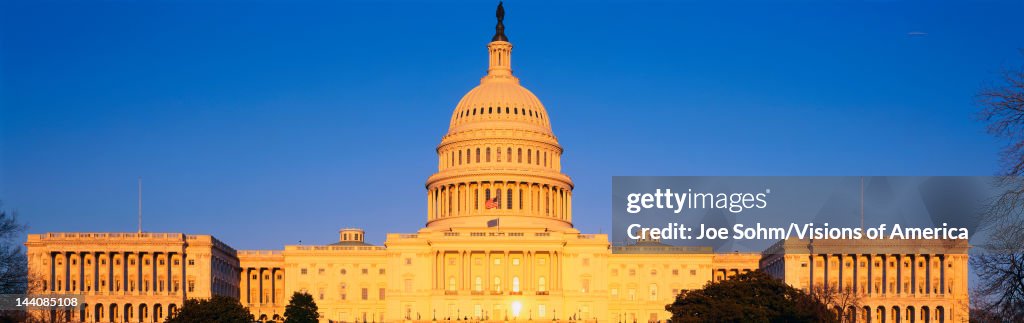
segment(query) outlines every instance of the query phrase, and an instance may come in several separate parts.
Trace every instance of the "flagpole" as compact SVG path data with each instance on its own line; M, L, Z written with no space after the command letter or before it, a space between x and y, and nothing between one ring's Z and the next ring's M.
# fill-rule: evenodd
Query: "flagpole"
M141 234L142 232L142 179L140 175L138 178L138 233Z

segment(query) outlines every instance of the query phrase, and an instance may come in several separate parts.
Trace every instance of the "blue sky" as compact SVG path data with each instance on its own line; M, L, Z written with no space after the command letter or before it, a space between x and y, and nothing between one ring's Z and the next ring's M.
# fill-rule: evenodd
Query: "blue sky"
M135 231L137 176L145 178L145 231L210 233L239 249L278 248L285 244L334 242L338 227L365 227L371 242L381 243L387 232L414 232L426 222L424 181L436 168L435 148L461 95L476 85L486 69L486 44L493 33L495 3L487 1L436 2L320 1L3 1L0 5L0 200L29 223L32 231ZM563 170L575 179L574 221L585 232L608 232L612 175L990 175L997 172L1000 141L988 136L975 116L974 94L1004 68L1022 65L1021 1L682 1L574 1L568 2L508 1L506 31L514 46L513 70L544 103L564 149Z

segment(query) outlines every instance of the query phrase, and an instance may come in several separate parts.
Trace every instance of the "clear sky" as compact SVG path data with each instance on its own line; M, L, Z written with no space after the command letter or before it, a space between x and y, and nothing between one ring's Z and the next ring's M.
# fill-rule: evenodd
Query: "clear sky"
M136 227L136 177L144 177L145 231L212 234L239 249L278 248L285 244L332 243L341 227L364 227L371 242L382 243L385 233L414 232L426 222L424 181L436 168L436 148L460 96L476 85L486 69L486 44L493 33L495 2L357 1L1 1L0 16L0 200L29 223L32 231L134 231ZM609 232L612 175L990 175L998 172L998 152L1003 143L984 133L984 125L975 119L974 94L1004 68L1024 64L1023 1L682 1L511 1L505 3L507 34L514 45L513 70L546 106L564 151L563 170L575 180L574 222L584 233Z

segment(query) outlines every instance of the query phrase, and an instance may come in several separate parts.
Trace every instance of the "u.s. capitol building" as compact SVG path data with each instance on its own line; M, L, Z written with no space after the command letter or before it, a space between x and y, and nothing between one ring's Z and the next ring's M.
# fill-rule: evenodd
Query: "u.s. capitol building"
M859 321L884 322L910 321L959 322L967 319L967 243L949 243L924 247L921 240L894 246L873 245L868 249L830 247L820 242L785 240L761 253L712 253L710 249L671 247L645 240L626 247L612 247L606 234L586 234L574 229L572 206L573 181L561 171L562 148L554 134L545 106L512 74L512 46L504 32L500 11L496 34L488 45L489 67L479 85L468 92L456 105L447 132L437 147L438 169L426 182L427 224L416 233L388 233L383 247L365 243L365 233L359 229L340 229L338 242L327 245L287 245L281 250L237 250L209 235L170 233L30 233L26 243L33 286L36 292L84 294L86 304L78 310L46 313L85 322L161 322L181 308L185 299L223 295L238 298L259 320L281 319L292 292L311 293L319 308L322 322L535 321L626 322L664 321L671 316L664 309L680 291L701 288L706 283L760 268L801 290L828 284L853 290L863 297L856 308L843 309ZM857 245L859 241L833 242Z

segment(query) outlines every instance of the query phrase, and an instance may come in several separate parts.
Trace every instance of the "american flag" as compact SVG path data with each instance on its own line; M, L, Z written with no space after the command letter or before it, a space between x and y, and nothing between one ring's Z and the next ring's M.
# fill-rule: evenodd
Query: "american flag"
M500 208L500 201L499 196L496 196L492 198L485 201L485 208L488 209L496 208Z

